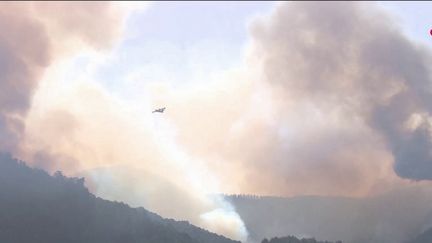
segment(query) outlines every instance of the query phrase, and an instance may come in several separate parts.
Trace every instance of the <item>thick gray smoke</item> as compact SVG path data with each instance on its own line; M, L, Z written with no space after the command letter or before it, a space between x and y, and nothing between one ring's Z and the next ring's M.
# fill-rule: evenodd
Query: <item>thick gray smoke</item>
M44 68L50 63L50 47L49 40L44 30L44 26L29 17L29 11L25 9L21 9L22 14L17 13L19 8L0 6L0 102L0 151L13 151L17 148L23 128L22 118L30 106L31 97Z
M266 81L272 85L282 98L280 100L295 100L299 102L307 101L323 113L332 114L337 110L344 121L356 120L372 129L382 138L394 157L394 169L399 176L417 180L432 179L432 161L429 118L432 106L432 95L430 87L430 63L428 52L408 40L391 21L389 17L369 4L346 2L297 2L281 4L271 18L256 23L252 29L257 58L262 65Z
M61 2L56 3L30 2L26 3L6 2L0 4L0 133L0 151L14 153L17 157L22 152L20 148L24 135L26 115L31 107L33 95L46 70L52 62L65 54L71 54L77 47L79 42L82 46L87 45L100 48L109 46L118 35L121 25L121 15L112 9L110 3L91 3L77 2L73 3ZM41 152L45 157L50 155L48 151ZM98 27L104 24L103 30ZM79 13L80 19L75 14Z

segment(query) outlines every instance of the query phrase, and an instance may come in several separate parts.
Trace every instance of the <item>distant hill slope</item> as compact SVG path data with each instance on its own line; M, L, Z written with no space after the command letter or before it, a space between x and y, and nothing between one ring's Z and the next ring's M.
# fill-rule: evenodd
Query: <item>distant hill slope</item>
M317 241L316 239L312 238L305 238L299 239L293 236L288 236L284 237L275 237L269 240L265 239L260 243L343 243L340 241L335 242L325 241Z
M378 196L366 198L355 198L312 196L303 196L288 198L278 197L236 196L225 196L232 203L243 220L248 231L250 239L254 242L261 242L263 238L282 237L288 235L293 235L299 237L316 237L317 239L335 241L340 240L344 243L405 243L409 240L416 238L428 222L432 222L432 188L411 187L394 191ZM414 243L432 243L432 241L419 241Z
M5 154L0 154L0 242L15 243L31 242L36 243L118 243L133 243L137 242L144 243L233 243L236 242L194 226L184 221L178 221L163 218L142 208L132 208L123 203L107 201L94 196L85 188L83 179L64 177L60 172L52 176L41 170L30 168L23 163L15 160Z
M432 228L429 228L429 229L425 231L421 234L417 236L414 240L408 242L411 243L432 243Z

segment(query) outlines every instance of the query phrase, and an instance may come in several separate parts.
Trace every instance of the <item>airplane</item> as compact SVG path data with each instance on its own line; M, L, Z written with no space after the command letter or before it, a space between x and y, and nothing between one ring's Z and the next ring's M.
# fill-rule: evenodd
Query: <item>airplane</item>
M165 109L165 107L162 108L158 109L157 109L152 112L152 113L159 112L159 113L163 113Z

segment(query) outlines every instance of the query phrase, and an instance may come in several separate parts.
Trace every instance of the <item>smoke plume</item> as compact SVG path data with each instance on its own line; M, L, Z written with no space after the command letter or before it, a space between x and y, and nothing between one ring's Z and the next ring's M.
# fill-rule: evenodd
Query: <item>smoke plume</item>
M431 162L430 158L429 113L430 94L429 81L429 51L406 38L391 17L370 3L309 3L280 3L272 14L254 21L250 27L251 38L243 69L229 80L199 91L200 95L191 96L188 92L181 96L178 91L173 91L171 104L181 108L173 115L179 128L179 139L189 152L211 161L219 161L209 165L223 180L231 183L225 190L232 192L283 195L309 194L362 196L382 191L407 182L400 178L418 180L429 179ZM190 116L203 118L190 121ZM191 129L202 136L195 136Z
M0 150L5 151L13 151L17 149L24 128L22 120L29 108L31 101L31 97L44 70L50 62L51 52L49 40L43 25L29 17L29 9L8 3L2 3L0 9L0 27L2 31L0 33L0 66L2 75L0 77L0 132L2 139L0 142ZM22 14L14 14L17 12L22 12Z
M429 52L417 46L404 37L389 17L367 5L355 3L337 3L323 4L310 2L287 4L278 8L269 21L260 23L254 26L253 33L257 54L262 66L266 81L276 88L287 99L305 100L324 113L341 112L341 117L348 122L347 117L357 117L376 134L381 136L394 158L394 169L399 176L416 180L431 179L432 165L430 150L430 124L428 120L431 109L431 100L429 60ZM339 150L347 150L338 145ZM356 145L349 141L344 143ZM338 136L342 139L347 136Z
M152 121L151 112L143 116L137 116L142 110L128 108L128 103L117 99L93 80L65 78L65 72L76 55L90 55L95 59L105 55L122 36L122 31L126 16L134 8L105 2L68 2L46 3L31 2L26 4L14 3L3 3L0 8L0 17L2 28L0 35L0 46L2 75L0 82L0 118L1 150L9 152L33 165L53 172L59 169L68 175L85 176L89 187L96 194L110 199L125 201L134 206L143 206L164 216L190 220L195 224L236 239L245 239L247 233L241 220L230 205L221 198L208 196L217 188L212 183L212 173L197 165L175 145L172 125L164 120ZM156 132L162 129L167 132Z
M27 5L4 3L0 9L0 46L2 75L0 79L0 134L5 138L0 142L1 150L12 151L20 158L51 171L60 170L72 175L85 175L92 192L110 199L126 201L134 206L142 206L166 216L190 220L194 223L237 239L245 239L247 233L234 208L222 199L207 196L216 192L286 195L313 194L326 195L364 196L385 191L410 182L403 179L432 180L430 145L430 121L429 50L414 43L404 36L390 17L370 3L339 2L335 3L295 2L278 4L271 15L259 18L249 26L250 41L241 67L208 77L205 83L181 89L160 83L144 86L126 100L115 96L97 82L90 79L86 69L80 78L69 80L61 75L71 65L67 58L85 51L93 60L101 57L99 51L109 49L121 35L123 16L107 3L34 3ZM151 113L152 108L159 105L168 107L162 117Z

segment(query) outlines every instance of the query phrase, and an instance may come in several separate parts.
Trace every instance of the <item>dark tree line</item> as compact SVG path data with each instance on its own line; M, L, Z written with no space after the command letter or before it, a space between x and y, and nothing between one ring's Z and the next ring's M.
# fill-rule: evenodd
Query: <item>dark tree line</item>
M29 168L25 163L12 159L10 155L0 153L0 242L15 243L31 242L36 243L118 243L169 243L234 243L236 242L194 226L184 221L180 222L163 218L142 208L132 208L123 203L108 201L94 196L84 187L84 178L68 178L58 172L51 176L42 170ZM173 207L177 206L173 202Z

